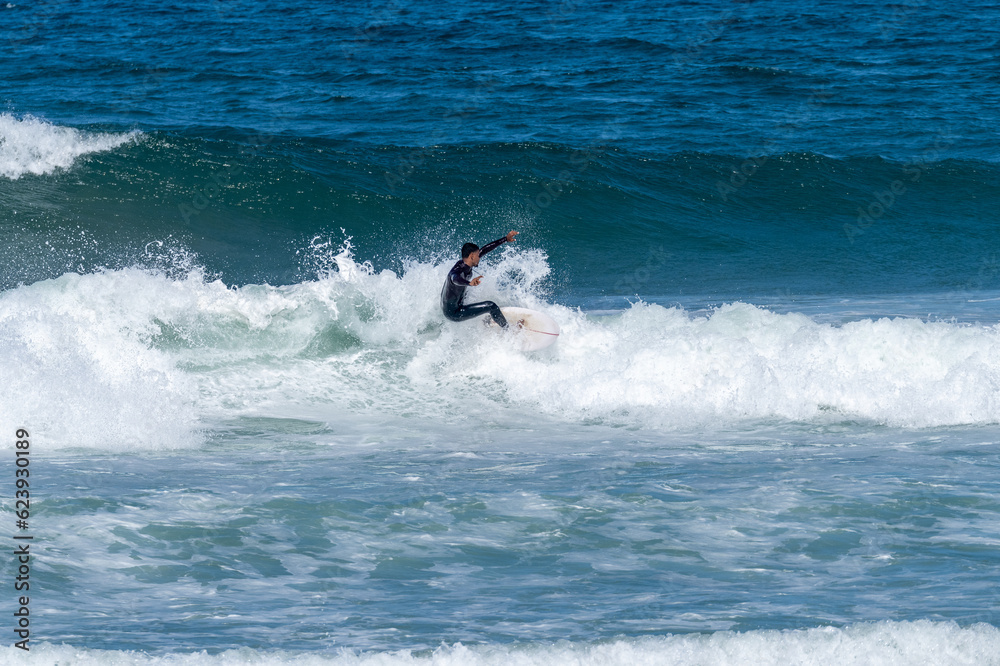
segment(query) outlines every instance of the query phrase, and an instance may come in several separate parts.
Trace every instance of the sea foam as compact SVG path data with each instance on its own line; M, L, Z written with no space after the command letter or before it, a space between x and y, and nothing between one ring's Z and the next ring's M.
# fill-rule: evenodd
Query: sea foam
M110 150L136 139L140 132L112 133L85 132L74 128L59 126L29 115L19 118L4 112L0 117L0 177L16 180L25 174L44 175L52 173L57 169L71 167L78 157L92 153Z
M101 665L132 666L148 665L233 666L244 664L311 666L384 666L407 665L448 666L546 666L550 664L573 664L579 666L742 666L749 663L758 666L825 666L829 664L861 664L871 666L950 665L987 666L1000 663L1000 629L981 623L966 628L950 622L895 622L883 621L838 628L830 627L777 631L724 632L625 639L590 644L559 641L549 644L443 646L433 651L356 652L335 648L326 654L242 649L211 655L205 652L152 655L140 652L77 648L65 645L44 644L33 646L30 654L17 654L17 663L71 663L77 666ZM6 647L0 654L13 663L16 648Z
M907 318L864 319L837 325L740 302L696 312L639 302L613 316L597 316L543 300L539 287L549 268L543 253L513 250L494 256L477 298L547 310L563 327L558 344L537 353L522 353L509 340L474 321L455 325L442 318L437 300L447 263L413 261L398 273L354 261L347 246L318 278L284 286L254 285L231 287L195 268L177 274L140 267L61 277L0 293L0 338L5 361L0 377L11 390L1 402L4 414L42 426L55 446L171 447L188 446L202 427L244 416L299 417L373 424L395 416L441 424L462 422L472 413L546 417L561 422L662 429L698 429L713 424L857 421L900 428L1000 423L1000 328Z

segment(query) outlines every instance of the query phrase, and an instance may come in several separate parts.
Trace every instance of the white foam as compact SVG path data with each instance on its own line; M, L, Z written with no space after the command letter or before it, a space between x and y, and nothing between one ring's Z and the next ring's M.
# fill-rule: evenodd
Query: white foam
M110 150L135 139L140 132L116 133L85 132L72 128L55 125L29 115L19 118L3 112L0 116L0 176L15 180L26 174L43 175L71 167L78 157L92 153Z
M40 444L56 448L80 446L104 449L177 447L195 444L194 382L176 369L170 357L147 344L153 325L142 306L143 296L129 288L142 288L139 271L124 271L119 273L82 276L73 274L0 294L0 384L6 388L0 395L0 420L7 428L26 427Z
M577 666L743 666L750 663L756 666L827 666L831 664L863 664L867 666L901 666L933 664L940 666L987 666L1000 664L1000 629L983 623L963 628L952 622L880 622L838 627L775 631L724 632L625 639L593 643L555 642L551 644L443 646L428 654L404 650L388 652L355 652L339 648L321 654L244 648L211 655L204 652L151 655L134 651L100 650L50 644L35 644L29 654L9 646L0 649L5 663L128 666L150 665L233 666L245 664L312 666L384 666L407 665L448 666L546 666L550 664L573 664Z
M856 321L839 326L818 323L801 314L777 314L744 303L731 304L704 315L639 303L618 317L592 319L564 308L549 307L563 329L553 355L512 355L499 348L480 348L481 362L465 373L468 380L502 381L507 398L536 406L542 411L577 419L597 419L622 425L687 426L752 419L812 420L833 418L861 420L906 427L991 423L1000 421L1000 327L970 326L903 318Z
M779 314L748 304L734 303L705 314L641 303L616 316L596 317L542 301L533 295L545 257L509 253L494 270L502 274L522 267L527 277L511 288L476 294L504 304L525 305L547 311L562 327L558 344L537 354L522 354L479 333L472 324L450 325L418 351L407 371L411 380L484 395L496 404L512 404L522 413L539 412L565 420L645 427L699 427L750 420L812 421L857 420L902 427L995 423L1000 421L1000 327L902 318L865 319L840 325L818 322L800 313Z
M705 314L639 303L619 315L595 317L541 300L538 286L549 270L545 256L537 251L500 251L482 271L488 276L474 298L546 310L561 324L560 342L539 353L524 353L477 321L455 324L442 318L437 297L449 263L409 262L401 274L354 261L345 245L317 279L280 287L253 285L233 289L189 266L174 272L135 268L84 275L73 274L0 293L0 384L11 388L0 396L0 420L42 429L53 446L93 446L101 448L156 448L186 446L198 442L200 429L240 416L301 417L371 426L393 416L445 428L477 416L517 419L545 416L548 422L684 429L762 419L768 422L855 420L899 427L1000 423L1000 327L901 318L853 321L842 325L818 322L801 314L778 314L745 303L731 304Z

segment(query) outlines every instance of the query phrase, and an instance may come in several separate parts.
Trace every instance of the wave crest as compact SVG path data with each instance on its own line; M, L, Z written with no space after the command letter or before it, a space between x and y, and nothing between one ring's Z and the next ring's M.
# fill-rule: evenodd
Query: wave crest
M71 167L77 158L86 154L111 150L136 139L141 133L137 131L122 133L93 133L56 125L29 115L19 119L10 114L4 113L0 115L0 176L15 180L26 174L47 175L60 168L65 169Z

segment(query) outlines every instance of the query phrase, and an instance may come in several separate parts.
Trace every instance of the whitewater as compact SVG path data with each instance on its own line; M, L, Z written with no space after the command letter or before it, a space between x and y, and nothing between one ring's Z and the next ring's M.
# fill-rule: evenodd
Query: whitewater
M543 252L508 249L493 263L482 298L545 310L558 318L564 332L557 348L522 354L475 322L454 326L442 321L435 293L446 265L411 260L402 275L354 261L349 240L336 249L323 242L309 249L314 260L329 263L314 279L288 286L250 285L230 288L188 261L171 272L138 267L68 275L7 291L0 297L4 384L12 388L2 406L7 422L34 422L54 447L97 446L111 438L115 447L151 448L197 446L200 431L226 420L256 414L289 417L306 414L364 420L376 414L444 424L486 413L682 432L709 426L746 427L756 424L853 422L908 428L994 424L1000 420L1000 330L997 325L883 316L832 323L794 312L779 313L747 303L729 303L698 312L636 301L626 311L592 313L544 301L536 286L550 272Z
M415 654L407 651L378 654L343 650L338 654L324 657L284 652L251 653L245 650L225 652L215 656L203 654L180 657L151 657L131 652L108 652L51 647L44 648L23 663L113 664L123 666L188 664L192 665L223 666L251 663L287 664L293 666L386 666L400 664L439 666L486 666L496 664L528 666L562 663L620 666L666 664L688 664L692 666L758 664L767 666L794 663L808 666L830 663L860 663L882 666L926 663L929 655L956 664L996 664L1000 637L996 628L983 624L963 630L954 625L917 622L895 625L891 623L853 627L847 630L825 629L753 632L742 634L723 632L710 636L683 636L612 641L590 645L558 644L509 648L452 646Z

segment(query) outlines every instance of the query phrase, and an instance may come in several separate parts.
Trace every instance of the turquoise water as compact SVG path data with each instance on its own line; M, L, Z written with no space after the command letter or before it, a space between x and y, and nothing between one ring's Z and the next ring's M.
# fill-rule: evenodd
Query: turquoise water
M983 3L964 6L699 2L680 5L545 3L271 5L230 0L187 4L9 3L0 8L3 73L0 121L0 433L28 428L32 443L32 659L38 663L828 664L998 663L996 544L1000 350L1000 272L997 261L996 8ZM463 242L484 244L516 228L519 240L485 257L477 297L547 311L563 330L554 347L528 354L475 323L446 323L436 299ZM14 453L0 461L13 480Z

